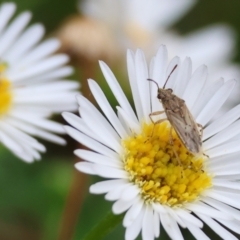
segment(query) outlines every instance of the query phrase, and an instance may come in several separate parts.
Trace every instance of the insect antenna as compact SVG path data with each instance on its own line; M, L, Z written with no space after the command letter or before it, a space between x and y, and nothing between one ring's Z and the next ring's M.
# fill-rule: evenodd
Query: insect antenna
M151 79L146 79L149 81L150 81L154 82L157 86L158 89L159 87L159 86L157 82Z
M167 78L163 87L164 90L165 88L165 87L172 73L174 72L178 65L175 65L174 67Z

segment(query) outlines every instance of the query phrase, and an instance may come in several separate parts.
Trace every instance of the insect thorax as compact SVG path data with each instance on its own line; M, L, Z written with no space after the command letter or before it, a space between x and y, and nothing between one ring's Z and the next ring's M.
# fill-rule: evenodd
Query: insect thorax
M159 89L157 98L161 101L165 110L174 110L180 107L182 101L183 103L184 101L172 93L173 90L171 89Z

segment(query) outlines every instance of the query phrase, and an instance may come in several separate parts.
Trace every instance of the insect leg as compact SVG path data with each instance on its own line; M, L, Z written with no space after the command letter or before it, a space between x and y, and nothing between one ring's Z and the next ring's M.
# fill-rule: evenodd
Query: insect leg
M201 124L197 123L197 125L200 129L200 136L202 139L203 130L203 126Z
M155 111L157 112L153 112L149 114L149 117L152 123L155 124L155 123L152 118L152 116L160 115L166 112L164 111Z
M175 151L173 142L172 131L173 127L171 125L170 130L170 143L172 146L172 148L176 158L177 158L177 160L180 166L182 166L181 162L176 151Z
M166 112L164 111L155 111L157 112L153 112L149 114L149 117L151 121L154 125L152 130L151 137L153 136L154 128L155 130L155 125L160 123L168 119L161 119L155 122L153 120L151 116L161 115L162 114Z
M166 117L165 119L161 119L155 122L153 122L154 125L152 130L151 137L153 136L154 130L156 125L161 123L162 122L167 120Z

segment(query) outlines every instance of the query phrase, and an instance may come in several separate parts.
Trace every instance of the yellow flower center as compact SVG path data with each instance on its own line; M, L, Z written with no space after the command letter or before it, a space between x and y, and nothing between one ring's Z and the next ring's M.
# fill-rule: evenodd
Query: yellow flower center
M124 159L125 166L125 170L129 172L131 176L131 180L141 188L141 192L143 199L147 202L158 202L170 206L177 206L196 200L203 190L211 186L211 176L207 174L204 168L204 162L206 157L204 155L196 156L189 152L179 139L175 131L172 129L172 143L170 143L170 123L166 121L159 124L149 124L151 125L144 124L142 128L142 133L138 135L132 136L126 139L122 143L126 151Z
M6 71L7 65L4 63L0 63L0 116L4 115L7 111L8 112L11 106L12 102L12 97L11 86L10 82L4 75L5 69Z

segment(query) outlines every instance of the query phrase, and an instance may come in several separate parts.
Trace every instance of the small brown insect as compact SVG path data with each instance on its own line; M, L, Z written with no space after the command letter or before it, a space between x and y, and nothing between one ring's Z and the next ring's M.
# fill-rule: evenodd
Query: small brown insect
M173 144L172 135L172 127L174 128L178 136L181 140L184 145L191 153L195 154L202 153L202 132L203 128L200 124L196 123L193 117L185 103L185 101L173 94L173 90L169 88L170 89L165 89L166 84L168 81L171 75L177 67L177 64L175 66L169 75L162 89L158 85L158 83L151 79L147 79L153 82L157 85L158 89L158 93L157 97L161 102L165 111L160 111L149 114L151 121L155 124L168 120L171 124L170 135L170 140ZM161 119L154 123L150 116L164 114L162 113L166 113L167 119Z

